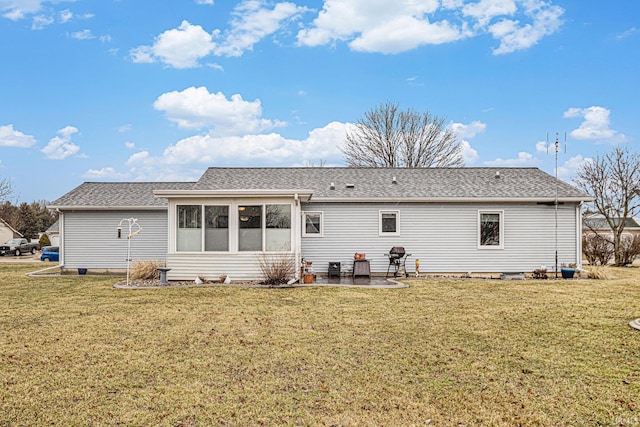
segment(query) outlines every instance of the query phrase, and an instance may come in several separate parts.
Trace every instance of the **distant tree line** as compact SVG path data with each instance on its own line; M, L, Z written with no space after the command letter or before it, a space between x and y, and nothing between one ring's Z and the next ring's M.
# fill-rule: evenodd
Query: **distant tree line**
M29 203L24 202L17 206L8 201L0 204L0 217L12 227L23 235L26 239L33 239L38 238L38 234L47 230L58 218L58 213L52 210L46 208L47 201L42 200Z

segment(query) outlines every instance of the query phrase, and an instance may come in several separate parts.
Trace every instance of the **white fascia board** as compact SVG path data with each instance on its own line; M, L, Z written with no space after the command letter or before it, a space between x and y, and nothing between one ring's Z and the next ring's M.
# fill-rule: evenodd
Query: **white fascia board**
M125 210L167 210L168 206L106 206L85 206L63 205L49 205L46 209L55 209L61 211L95 210L116 210L120 211Z
M272 189L230 189L228 190L154 190L154 196L158 198L200 198L204 197L227 198L232 198L243 197L247 198L256 197L289 197L293 198L297 197L304 201L308 201L314 191L306 189L284 189L280 190Z
M551 204L555 203L555 198L483 198L420 198L416 197L402 198L374 198L376 197L360 198L345 197L343 198L314 198L312 202L323 203L323 202L330 203L540 203ZM594 199L578 198L558 198L558 203L578 203L591 201Z

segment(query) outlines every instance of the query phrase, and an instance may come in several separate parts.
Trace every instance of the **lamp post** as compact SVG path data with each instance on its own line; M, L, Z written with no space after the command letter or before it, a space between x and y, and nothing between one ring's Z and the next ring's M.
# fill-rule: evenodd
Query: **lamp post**
M117 228L117 237L119 240L122 236L122 225L125 221L128 223L127 246L127 272L126 285L129 286L129 273L131 257L130 255L131 247L131 240L135 235L139 234L142 230L141 226L137 222L137 218L125 218L120 221Z

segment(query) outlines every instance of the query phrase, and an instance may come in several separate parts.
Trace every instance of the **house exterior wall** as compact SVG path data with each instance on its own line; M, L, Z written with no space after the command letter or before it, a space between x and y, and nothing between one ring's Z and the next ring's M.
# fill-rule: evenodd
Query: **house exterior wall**
M64 269L70 269L83 268L99 270L123 270L127 267L128 224L125 220L122 225L122 239L117 239L117 226L123 218L137 218L139 223L142 228L142 232L131 239L131 261L154 260L164 261L167 253L167 210L115 211L93 211L83 210L62 212L60 216L61 226L61 263Z
M0 221L0 244L2 244L11 239L20 237L20 235L19 234L14 232L10 227L6 226L5 222Z
M300 258L300 205L295 199L286 197L246 197L244 198L183 198L169 199L168 226L169 231L167 261L167 267L172 269L167 273L168 280L194 280L197 275L201 275L210 280L217 280L222 274L226 274L233 280L260 280L264 278L260 268L260 262L286 257L296 260ZM291 251L282 252L238 251L238 207L245 205L260 205L263 204L291 204ZM229 207L229 250L220 252L184 251L178 251L176 238L177 226L177 205L220 205Z
M371 264L371 272L385 273L389 265L387 254L392 246L402 246L412 256L407 259L407 272L414 272L415 260L420 259L420 272L530 272L544 265L552 271L555 265L555 206L532 204L463 204L459 203L439 204L362 204L304 203L301 210L323 212L323 237L302 237L302 256L308 261L312 261L316 271L326 276L329 262L352 263L354 252L365 253ZM580 263L580 218L578 206L574 204L558 205L558 263ZM503 229L503 249L478 248L478 210L502 211ZM379 236L379 214L380 210L399 210L400 234L395 236Z

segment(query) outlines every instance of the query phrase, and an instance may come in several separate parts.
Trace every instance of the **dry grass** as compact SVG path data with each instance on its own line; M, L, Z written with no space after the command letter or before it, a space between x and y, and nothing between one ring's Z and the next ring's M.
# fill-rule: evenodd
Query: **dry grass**
M159 279L159 273L157 270L158 267L165 267L165 263L161 261L143 260L145 261L136 261L132 263L130 271L130 280L146 280Z
M589 265L587 268L587 278L591 279L600 280L609 280L614 278L612 273L613 268L607 266L601 265Z
M29 279L23 275L35 266L0 264L0 425L159 425L163 426L332 425L353 426L410 425L529 425L640 425L640 333L626 324L640 315L640 270L618 269L615 280L529 281L454 280L410 281L411 287L403 290L348 288L252 289L222 287L139 290L113 289L114 279L80 276Z

